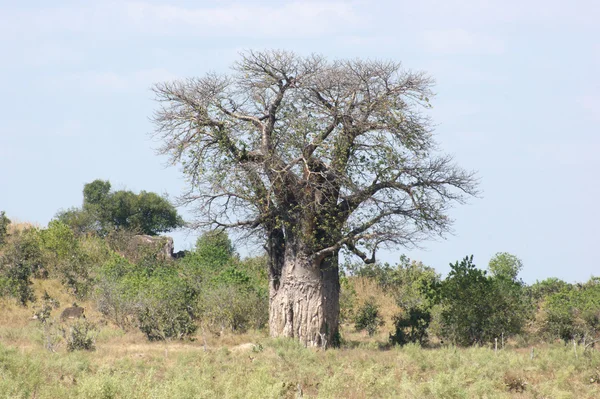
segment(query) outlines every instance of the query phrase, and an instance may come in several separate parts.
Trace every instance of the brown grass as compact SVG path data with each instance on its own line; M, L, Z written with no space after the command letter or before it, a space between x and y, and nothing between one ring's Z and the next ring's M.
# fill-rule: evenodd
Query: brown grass
M294 341L269 339L264 331L217 336L199 331L194 341L148 342L140 331L123 332L103 319L90 302L82 303L90 320L97 323L100 331L96 343L97 351L67 353L63 344L55 354L45 350L41 343L39 322L30 319L34 306L22 307L9 300L1 300L0 308L0 397L43 398L293 398L301 397L340 398L585 398L599 398L600 384L594 382L600 370L600 355L594 351L575 358L571 347L553 346L537 346L535 358L531 361L528 350L507 350L496 353L486 348L457 348L423 349L413 345L402 348L385 348L387 330L374 340L344 328L344 337L356 337L358 345L325 351L304 349ZM61 309L54 310L53 317L74 301L56 280L38 281L34 285L38 297L46 290L61 301ZM367 281L359 281L356 288L359 301L379 291ZM391 299L376 295L387 321L394 313L394 305Z

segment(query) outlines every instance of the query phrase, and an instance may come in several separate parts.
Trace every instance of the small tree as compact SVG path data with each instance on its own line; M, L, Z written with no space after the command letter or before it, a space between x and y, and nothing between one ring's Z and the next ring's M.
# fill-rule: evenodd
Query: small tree
M215 268L221 268L233 260L235 255L235 250L229 237L225 231L221 230L205 232L197 239L195 251L199 258L205 263L210 265Z
M384 325L384 320L380 314L379 307L374 297L370 296L365 302L357 311L354 318L355 328L358 331L366 330L370 336L373 336L377 331L380 326Z
M0 295L8 295L14 297L20 304L25 305L29 302L35 300L34 292L31 286L32 284L31 278L36 274L43 274L43 266L42 253L40 247L40 233L38 229L34 228L30 228L22 231L18 231L11 235L5 246L0 257Z
M439 298L442 308L441 314L443 335L460 345L480 344L490 342L503 335L508 336L520 332L524 324L528 320L531 308L524 295L522 283L517 279L513 268L502 268L494 270L510 271L506 273L498 273L489 277L486 272L475 267L472 256L465 258L461 261L451 265L451 270L446 279L442 282Z
M415 306L407 309L394 317L395 332L390 337L390 342L394 344L404 345L410 343L418 343L421 345L425 344L428 340L428 335L427 330L431 322L432 318L430 309Z
M8 227L11 223L10 219L6 216L4 211L0 211L0 246L4 245L8 231Z
M451 270L446 279L441 284L441 301L443 308L442 315L444 336L461 345L469 345L486 342L493 338L493 332L490 328L489 321L493 314L495 294L494 287L486 276L486 272L479 269L473 263L473 256L466 257L460 262L450 264Z
M579 286L564 287L561 291L549 295L543 304L538 315L538 324L542 333L551 339L560 338L566 342L574 339L585 343L600 339L600 283L594 277L587 283Z
M70 226L75 231L81 233L92 231L105 235L109 232L116 229L122 229L148 235L157 235L162 232L166 232L184 225L183 219L179 215L171 203L165 198L151 192L142 191L138 194L125 190L111 191L110 181L96 180L85 185L83 191L84 199L82 208L72 208L58 213L56 218Z
M492 276L499 279L516 282L519 273L523 267L522 261L516 256L506 252L501 253L497 253L489 262L488 268Z

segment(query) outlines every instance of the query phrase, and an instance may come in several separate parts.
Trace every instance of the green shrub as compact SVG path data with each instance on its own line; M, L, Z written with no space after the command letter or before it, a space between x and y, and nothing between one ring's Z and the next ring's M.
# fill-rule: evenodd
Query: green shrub
M97 334L96 326L85 319L79 319L63 330L63 335L66 341L67 349L70 352L77 350L84 350L91 351L95 350L95 338Z
M103 236L115 230L124 230L137 232L141 234L154 235L184 226L184 222L168 199L157 194L143 191L138 194L126 190L112 191L110 181L96 180L85 185L83 192L83 208L72 208L65 211L60 211L55 218L68 225L78 234L93 232Z
M432 317L431 313L428 309L424 309L417 307L413 307L394 317L395 331L393 335L390 335L390 342L394 344L403 345L410 343L417 343L421 345L425 344L428 339L428 330Z
M340 322L344 323L353 320L355 308L357 294L355 289L347 277L341 277L340 280Z
M4 211L0 211L0 246L4 245L8 232L8 226L10 225L11 221L6 216Z
M258 329L263 328L268 321L268 296L264 293L255 291L251 289L243 289L238 286L221 284L217 285L209 286L200 293L198 304L199 316L202 322L213 332L219 332L227 329L234 332L243 332L251 328Z
M374 297L370 297L365 302L357 311L354 318L355 328L358 331L366 330L370 336L373 336L377 331L380 326L384 325L383 319L380 314L378 305Z
M195 313L194 304L197 300L197 292L175 274L161 273L145 280L142 284L142 290L139 297L139 304L136 310L139 329L143 332L150 341L173 339L182 339L190 336L198 329L195 320Z
M7 295L16 299L20 304L25 305L29 302L35 300L31 279L36 272L39 273L43 270L42 259L39 242L39 230L34 228L16 232L10 236L0 257L0 295Z
M39 322L43 324L47 322L50 318L52 310L58 309L60 306L60 302L56 299L50 296L47 291L44 291L44 295L42 297L42 301L41 308L36 309L34 314L34 318L36 318Z

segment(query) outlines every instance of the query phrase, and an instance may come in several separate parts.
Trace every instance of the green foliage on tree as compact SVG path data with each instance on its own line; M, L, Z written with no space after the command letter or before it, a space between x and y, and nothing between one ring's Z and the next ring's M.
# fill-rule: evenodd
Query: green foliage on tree
M502 253L497 253L489 262L488 268L491 275L492 276L499 279L509 281L517 281L517 277L523 266L522 261L514 255L504 252Z
M138 303L137 316L139 329L143 332L150 341L173 339L181 339L191 336L197 329L194 315L198 292L179 277L177 273L171 269L163 269L149 277L141 278L139 282L140 292L138 296Z
M390 335L390 342L394 344L404 345L410 343L418 343L422 345L426 343L428 339L428 329L432 319L432 316L430 308L420 307L415 306L407 309L394 317L395 333Z
M576 286L565 286L559 291L548 296L541 307L539 324L543 335L549 338L562 338L565 342L573 339L584 342L589 342L600 338L600 281L596 278L592 278L587 283Z
M492 341L496 338L513 335L521 331L525 322L529 319L531 307L525 295L522 282L517 279L517 274L521 267L521 263L515 256L494 257L491 263L493 272L489 277L486 272L477 268L473 262L473 256L466 257L461 261L451 265L451 270L446 279L442 282L439 294L439 300L442 307L441 315L442 321L442 335L459 345L481 344Z
M40 248L47 275L58 279L77 297L81 299L85 298L90 294L95 282L95 274L99 265L109 257L111 252L105 242L97 238L91 237L86 238L76 236L69 226L57 220L53 220L49 223L47 228L40 231Z
M402 309L400 313L394 316L395 331L390 336L390 341L395 344L403 345L410 342L423 344L427 342L428 336L428 328L432 318L431 311L440 282L440 277L433 268L426 266L421 262L412 260L402 254L398 264L394 265L386 264L381 265L376 263L353 270L356 275L373 279L377 282L381 289L394 296L398 306Z
M111 191L110 181L96 180L85 185L83 191L84 199L82 208L72 208L58 213L56 219L68 225L77 233L95 232L101 235L105 235L114 230L122 229L148 235L157 235L162 232L166 232L184 225L183 219L179 215L171 203L165 198L151 192L142 191L138 194L125 190Z
M197 240L195 250L196 255L205 263L210 266L216 268L221 268L232 261L235 256L235 251L231 241L227 233L222 230L204 232Z
M29 302L35 300L34 292L31 286L32 284L31 278L37 273L41 273L43 269L42 256L40 245L40 231L36 228L31 228L21 231L16 231L6 243L0 256L0 295L7 295L16 299L20 304L25 305Z
M372 296L367 299L363 305L359 307L354 318L355 329L358 331L366 330L369 336L373 336L378 330L380 326L384 325L384 321L380 313L379 305L377 303L375 297Z
M188 337L195 332L200 324L215 332L227 329L238 332L251 328L262 328L268 320L268 302L265 258L239 260L226 234L213 235L208 233L199 243L200 251L193 251L179 261L168 261L154 257L143 257L134 262L115 254L102 266L97 283L97 298L99 310L123 329L137 327L151 340L182 339Z
M572 285L564 281L553 277L551 277L541 281L537 281L532 285L528 289L531 296L534 301L539 302L544 300L551 295L559 292L565 290L570 290L572 287Z
M6 237L8 233L8 226L9 226L11 222L9 218L5 215L5 211L1 211L0 214L0 246L1 246L5 243Z
M523 266L522 261L514 255L507 253L498 253L490 260L488 268L490 272L490 279L494 287L494 291L497 296L496 303L490 324L504 336L510 336L521 332L526 323L533 319L535 310L531 298L528 294L525 283L517 277Z

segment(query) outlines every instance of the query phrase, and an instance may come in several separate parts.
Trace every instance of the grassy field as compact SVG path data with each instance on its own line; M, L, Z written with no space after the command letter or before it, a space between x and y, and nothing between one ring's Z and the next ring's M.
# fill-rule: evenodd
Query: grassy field
M34 307L24 308L5 300L0 302L0 398L295 398L299 397L346 398L600 398L600 354L596 351L575 354L572 346L554 345L537 346L532 360L529 347L517 348L511 345L497 353L488 348L466 348L444 347L425 349L415 346L389 348L384 344L387 330L372 339L345 327L344 336L346 343L342 348L320 351L304 349L292 341L269 339L264 332L216 336L199 333L193 342L149 343L141 333L133 331L126 333L104 322L89 303L84 304L88 318L98 326L95 351L67 352L64 344L57 347L55 353L44 349L44 334L39 322L31 319ZM36 291L60 292L60 285L55 281L36 281ZM61 308L69 306L72 299L65 295L56 295L61 302Z

